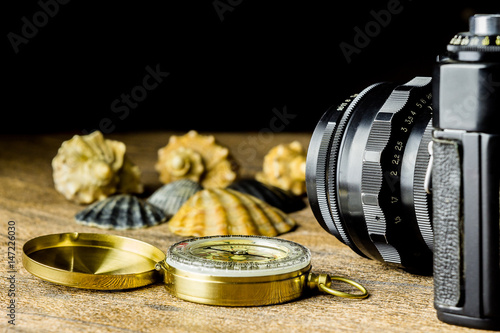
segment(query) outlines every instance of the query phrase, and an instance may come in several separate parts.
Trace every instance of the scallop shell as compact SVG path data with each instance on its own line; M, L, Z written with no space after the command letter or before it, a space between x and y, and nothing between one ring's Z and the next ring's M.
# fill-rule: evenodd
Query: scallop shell
M306 158L306 154L301 144L297 141L294 141L287 145L281 144L272 148L264 158L263 171L256 174L256 179L261 182L275 186L284 190L290 191L296 195L302 195L306 193L305 172Z
M124 143L117 141L105 139L100 131L96 131L88 135L82 136L76 135L71 139L63 142L52 162L53 172L53 178L56 190L62 194L69 200L82 204L86 204L103 199L115 193L140 193L144 190L140 180L140 169L130 161L125 153L126 148Z
M168 184L164 185L154 192L147 200L147 202L161 209L165 214L167 218L171 218L189 198L197 192L203 189L202 186L195 182L188 179L182 179Z
M179 235L186 236L236 235L252 235L275 236L289 231L296 226L296 222L280 210L252 196L229 189L205 189L198 192L189 199L172 218L169 223L169 227L172 232Z
M167 145L158 151L158 161L155 166L160 175L160 181L166 184L179 179L189 179L193 181L198 182L205 188L212 188L225 187L235 180L237 176L237 165L234 160L230 157L228 148L222 146L216 143L214 136L207 136L199 134L193 130L182 136L171 136Z
M119 195L113 196L94 203L81 211L75 215L77 223L89 226L93 226L105 229L116 229L120 230L127 229L135 229L153 226L160 224L166 221L166 217L162 210L129 194L123 194Z
M295 195L289 191L285 191L275 186L265 184L253 179L241 179L229 185L227 188L231 189L254 196L283 211L287 213L297 211L305 207L305 204L301 197Z

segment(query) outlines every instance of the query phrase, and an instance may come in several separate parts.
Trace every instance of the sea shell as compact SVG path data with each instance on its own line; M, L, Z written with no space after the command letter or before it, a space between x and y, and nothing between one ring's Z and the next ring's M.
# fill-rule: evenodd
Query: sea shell
M189 179L193 181L198 182L205 188L213 188L224 187L228 185L236 179L238 166L229 154L228 148L222 146L215 142L214 136L201 135L193 130L182 136L171 136L167 145L158 151L158 161L155 167L160 175L160 181L166 184L179 179Z
M130 161L125 153L126 148L124 143L117 141L105 139L100 131L96 131L90 134L82 136L76 135L71 139L63 142L52 162L53 172L53 178L56 190L62 194L69 200L82 204L86 204L103 199L115 193L140 193L144 190L140 180L140 169Z
M105 229L119 229L117 230L143 228L157 225L166 221L166 217L162 210L130 194L116 195L94 203L76 214L75 219L79 224L97 227Z
M306 193L305 172L306 158L306 154L301 144L297 141L294 141L287 145L281 144L272 148L264 158L263 171L256 174L256 179L261 182L275 186L284 190L290 191L296 195L302 195Z
M305 207L305 204L301 197L295 195L289 191L285 191L277 187L263 183L253 179L241 179L229 185L227 188L251 195L281 210L286 213L297 211Z
M147 202L161 209L165 214L167 218L171 218L189 198L197 192L203 189L201 185L189 179L182 179L162 186L151 195L147 200Z
M252 235L275 236L289 231L296 226L296 222L280 210L250 195L229 189L205 189L198 192L189 199L172 218L168 224L171 231L176 234L184 236L189 236L234 235Z

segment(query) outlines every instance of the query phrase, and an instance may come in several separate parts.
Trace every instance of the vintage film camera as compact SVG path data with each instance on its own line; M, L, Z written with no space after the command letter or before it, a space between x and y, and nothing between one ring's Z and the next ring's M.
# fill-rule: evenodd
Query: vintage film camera
M403 266L410 272L434 274L435 294L434 301L439 319L451 324L488 329L500 329L500 207L500 14L474 15L470 20L470 31L457 34L448 45L446 54L439 57L433 78L417 77L405 84L377 83L350 97L339 106L328 110L320 120L312 136L307 158L306 178L309 201L316 218L325 229L362 256Z

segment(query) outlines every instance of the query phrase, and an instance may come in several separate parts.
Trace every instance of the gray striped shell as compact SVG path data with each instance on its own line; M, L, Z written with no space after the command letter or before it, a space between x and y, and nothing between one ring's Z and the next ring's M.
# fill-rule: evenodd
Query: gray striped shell
M84 225L97 227L105 229L116 229L120 230L127 229L135 229L153 226L160 224L166 221L166 216L160 209L132 195L126 194L121 195L116 195L97 202L84 209L75 215L76 222Z
M168 219L172 217L189 198L197 192L203 189L201 185L198 183L188 179L182 179L162 186L151 195L147 200L147 202L159 208L164 212Z

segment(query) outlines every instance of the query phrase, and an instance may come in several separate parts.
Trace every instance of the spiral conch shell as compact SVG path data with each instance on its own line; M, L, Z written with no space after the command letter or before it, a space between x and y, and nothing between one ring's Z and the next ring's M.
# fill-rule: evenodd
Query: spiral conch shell
M56 190L62 194L69 200L82 204L88 204L105 198L114 193L140 193L144 190L140 180L140 169L130 161L125 153L126 148L124 143L117 141L105 139L100 131L96 131L90 134L82 136L76 135L70 140L63 142L52 162L54 183Z
M231 159L228 148L222 146L216 143L214 136L207 136L199 134L193 130L182 136L171 136L167 145L158 151L158 161L155 167L160 175L160 181L166 184L179 179L189 179L199 183L205 188L212 188L225 187L235 180L237 176L237 166L234 160Z
M296 226L296 222L280 210L250 195L228 189L205 189L198 192L188 199L170 221L168 225L173 233L184 236L194 236L198 237L216 235L252 235L275 236L289 231Z
M306 154L301 144L297 141L293 141L287 145L281 144L272 148L264 158L263 171L256 175L257 180L291 192L296 195L301 195L306 193L305 173L306 158Z

